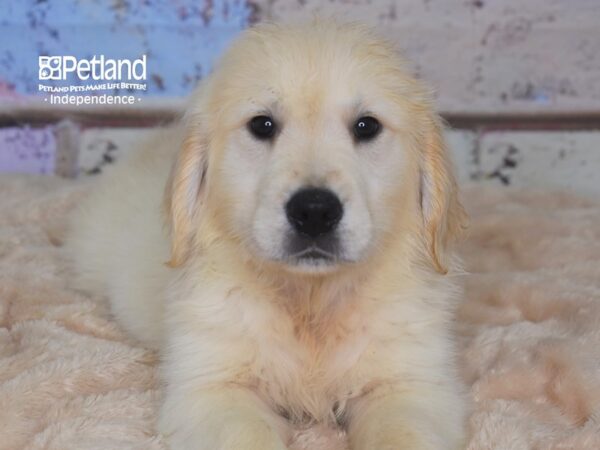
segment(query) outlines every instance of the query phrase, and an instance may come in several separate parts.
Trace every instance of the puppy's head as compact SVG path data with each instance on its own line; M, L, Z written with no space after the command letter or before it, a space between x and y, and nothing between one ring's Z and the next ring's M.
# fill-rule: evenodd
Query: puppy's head
M262 25L246 32L228 51L214 72L193 97L185 119L186 135L167 192L173 240L172 264L179 265L195 251L200 239L227 240L241 246L240 250L260 261L274 263L296 272L325 273L366 260L370 255L384 250L393 237L411 235L439 273L446 270L445 249L460 229L463 216L437 116L432 112L427 92L405 69L392 48L361 26L322 22L299 26ZM211 231L202 230L201 221L211 221Z

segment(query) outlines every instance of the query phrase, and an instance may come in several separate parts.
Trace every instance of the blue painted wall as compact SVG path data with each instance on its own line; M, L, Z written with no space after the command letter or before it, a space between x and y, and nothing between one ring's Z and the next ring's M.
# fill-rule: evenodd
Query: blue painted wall
M4 98L38 94L38 55L71 55L84 59L103 54L108 58L138 58L143 54L147 54L147 74L148 92L135 95L158 96L181 96L189 93L198 79L209 71L213 61L236 35L248 25L252 10L245 0L5 0L0 0L0 102ZM71 79L66 81L46 81L42 83L56 86L91 83ZM112 93L125 94L114 89Z

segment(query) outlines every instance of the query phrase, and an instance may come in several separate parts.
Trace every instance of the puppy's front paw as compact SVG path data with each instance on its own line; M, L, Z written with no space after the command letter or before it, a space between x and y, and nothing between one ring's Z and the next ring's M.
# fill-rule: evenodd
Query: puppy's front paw
M254 421L241 422L234 421L230 423L225 422L214 427L206 427L200 426L195 430L180 428L164 433L171 450L286 450L287 448L277 433L264 422Z
M435 444L435 439L431 439L400 426L393 430L378 430L357 440L351 448L353 450L436 450L445 448Z
M464 443L464 429L461 409L457 407L457 412L454 417L442 415L428 404L421 405L416 402L408 402L400 395L389 395L380 397L371 401L365 400L360 410L355 410L348 430L348 434L351 450L459 450Z
M169 444L171 450L283 450L287 449L279 433L259 415L231 409L214 408L213 410L195 415L188 411L181 411L176 414L166 415L163 409L159 423L159 429Z
M224 424L219 432L219 436L215 443L219 445L210 448L225 450L286 450L286 447L277 433L264 421L259 420L248 420Z

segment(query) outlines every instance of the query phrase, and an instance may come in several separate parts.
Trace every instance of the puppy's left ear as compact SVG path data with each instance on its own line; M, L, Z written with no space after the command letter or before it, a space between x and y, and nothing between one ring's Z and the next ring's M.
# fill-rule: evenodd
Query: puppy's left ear
M421 203L423 218L424 235L428 253L436 271L442 274L448 273L448 248L467 228L467 216L458 198L458 190L451 161L444 141L442 125L437 117L433 117L429 122L428 131L424 137L425 141L421 155Z

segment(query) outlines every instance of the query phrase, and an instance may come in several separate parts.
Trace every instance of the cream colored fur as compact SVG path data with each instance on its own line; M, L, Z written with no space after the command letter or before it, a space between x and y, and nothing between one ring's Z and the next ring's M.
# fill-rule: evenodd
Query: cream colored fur
M504 188L486 189L479 185L465 189L466 205L472 219L469 239L461 249L469 275L459 278L466 282L466 299L458 314L460 370L474 400L467 450L577 449L594 450L600 449L600 429L597 418L600 410L600 332L600 203L564 193ZM1 450L140 450L166 450L166 443L154 426L164 385L158 378L158 357L127 335L110 316L106 297L85 295L71 288L74 268L64 248L66 217L87 195L91 186L51 177L14 176L2 175L0 179L0 400ZM317 425L294 431L293 450L348 450L342 432Z
M370 31L356 25L320 22L297 26L264 25L249 31L231 47L213 74L195 94L180 125L162 131L104 179L73 224L72 248L85 285L107 292L115 315L128 331L147 344L160 349L166 391L158 425L173 450L285 450L291 443L294 427L317 423L332 427L337 422L346 430L351 450L456 449L464 444L465 397L457 375L452 320L458 293L453 281L457 270L449 247L463 226L463 214L439 124L425 89L407 73L394 51ZM338 264L327 267L294 267L281 256L286 227L283 204L290 193L304 185L328 186L343 199L345 212L339 230L344 255ZM282 125L281 133L271 145L250 137L246 121L266 110ZM352 122L365 113L378 117L384 129L374 142L355 144L349 129Z

